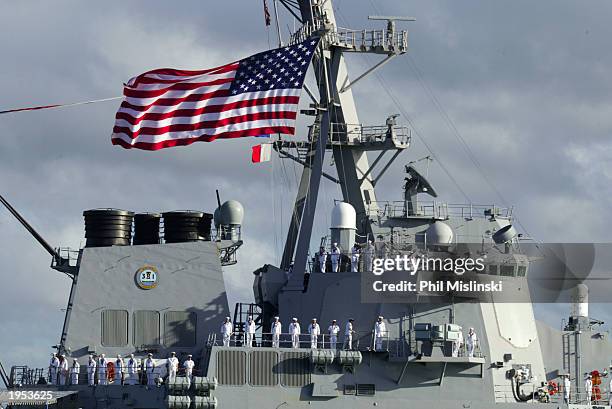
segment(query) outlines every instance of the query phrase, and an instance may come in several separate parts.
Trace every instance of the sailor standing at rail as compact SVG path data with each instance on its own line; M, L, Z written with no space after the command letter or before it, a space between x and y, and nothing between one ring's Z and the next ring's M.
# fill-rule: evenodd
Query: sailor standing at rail
M178 370L179 365L179 361L176 357L176 353L175 352L171 352L171 356L167 359L168 375L168 382L174 382L176 378Z
M70 381L71 385L78 385L80 369L80 365L78 362L77 358L73 358L73 363L70 369Z
M588 374L590 375L587 375L587 379L585 380L585 384L586 400L588 405L590 405L592 400L592 394L593 386L592 379L592 375Z
M301 328L297 318L294 317L288 327L289 333L291 337L292 344L292 348L296 349L300 347L300 340Z
M313 318L308 328L308 331L310 335L311 341L311 348L313 349L317 349L318 337L320 334L320 327L318 323L316 318Z
M115 363L115 376L114 383L117 385L123 385L124 381L123 376L125 368L125 364L123 358L118 353Z
M325 273L326 271L327 253L324 247L322 246L321 245L319 252L317 253L318 263L319 261L320 271L321 273Z
M57 376L58 370L60 363L56 353L52 353L51 355L51 359L49 365L49 381L52 385L57 383Z
M188 381L189 386L191 382L192 381L193 371L195 364L193 360L192 361L192 356L193 355L189 354L183 364L183 367L185 371L185 376Z
M328 328L328 331L330 339L330 349L334 350L336 349L338 334L341 328L337 325L337 321L334 319L331 324Z
M459 336L457 340L452 341L452 349L451 356L454 357L458 357L460 348L464 342L463 334L462 331L459 331Z
M476 333L474 332L474 328L469 328L469 330L466 341L466 346L468 357L474 357L475 347L478 340Z
M563 377L563 390L564 402L565 404L569 404L570 395L571 387L570 376L571 375L567 374Z
M383 321L383 317L379 316L376 323L375 324L375 330L374 328L375 336L375 351L381 351L382 349L383 339L386 335L387 334L386 327L385 323Z
M97 363L96 362L93 355L89 355L88 365L87 367L88 381L88 385L90 386L94 386L95 382L95 375Z
M340 263L341 257L341 251L337 243L333 243L331 250L331 257L330 255L332 266L332 272L337 273L339 270Z
M153 359L153 354L149 353L147 358L145 362L145 366L147 379L147 385L150 386L155 386L155 369L156 365L154 360Z
M351 272L355 273L358 272L358 268L360 255L360 249L359 244L355 243L351 251Z
M246 340L246 346L250 348L253 344L253 341L255 336L256 326L252 316L249 316L246 323L245 322Z
M272 347L278 348L280 345L280 336L282 332L282 325L280 321L278 316L276 316L275 318L274 316L274 321L272 324L271 330L272 334Z
M233 330L232 325L230 318L231 317L225 317L225 320L221 327L220 331L222 335L223 341L223 346L225 347L229 347L230 345L230 341Z
M127 362L127 369L128 379L127 383L130 385L135 385L137 382L137 362L135 358L134 359L134 354L130 354L130 357Z
M58 385L66 385L67 383L68 376L69 372L69 368L67 359L65 354L62 354L61 356L59 368L59 378Z
M355 331L354 332L353 325L354 319L350 318L346 324L345 329L345 349L350 350L352 350L353 335Z
M107 375L107 361L105 358L105 354L101 354L99 359L98 362L98 384L101 385L106 385L108 384Z

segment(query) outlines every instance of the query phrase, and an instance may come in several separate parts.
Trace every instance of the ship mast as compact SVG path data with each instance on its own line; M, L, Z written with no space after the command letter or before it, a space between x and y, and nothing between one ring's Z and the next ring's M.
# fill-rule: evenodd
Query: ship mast
M313 59L314 72L319 90L319 100L307 89L313 101L311 113L316 118L310 133L310 142L277 141L274 146L277 151L303 165L303 170L295 202L281 263L281 269L287 269L295 259L294 271L306 271L309 248L320 183L322 175L340 185L344 201L351 204L355 208L357 216L357 234L363 242L372 235L371 219L378 213L375 184L403 149L408 147L409 138L397 138L394 117L390 117L385 125L380 127L364 127L360 124L351 87L397 55L405 53L407 49L407 32L395 30L395 20L411 21L415 19L394 17L370 18L388 20L387 30L340 30L337 26L331 0L280 0L281 4L304 25L291 37L295 42L301 37L313 34L323 37L317 53ZM350 82L343 52L363 52L385 55L384 59ZM327 149L332 152L337 171L337 179L325 174L322 167ZM293 157L287 152L287 148L302 148L303 158ZM371 166L366 151L380 151ZM395 154L382 166L382 160L385 153L395 149ZM375 178L372 171L379 163L382 167Z

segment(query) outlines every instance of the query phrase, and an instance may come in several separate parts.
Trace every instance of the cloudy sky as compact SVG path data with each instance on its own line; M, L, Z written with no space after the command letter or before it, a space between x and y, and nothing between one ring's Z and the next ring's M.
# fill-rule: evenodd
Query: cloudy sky
M425 1L335 0L339 25L358 29L382 26L365 18L373 14L416 16L417 22L403 23L410 31L410 51L353 88L362 124L383 124L387 114L401 113L400 122L413 124L414 146L399 158L378 187L378 199L400 200L403 164L432 154L425 148L424 139L437 159L430 166L429 177L444 202L494 203L513 206L527 234L544 242L610 241L612 177L612 78L609 74L612 3L602 0L586 2L553 0L476 1L436 0ZM117 101L70 108L0 116L0 190L52 244L77 248L83 244L82 210L106 206L139 211L190 209L214 210L214 189L219 188L223 199L239 199L246 207L245 242L238 265L224 272L232 303L250 296L251 271L264 263L278 262L299 170L290 163L277 162L255 166L250 163L250 147L260 141L249 139L198 144L155 152L127 151L109 144ZM275 46L275 32L264 27L261 1L205 2L120 1L86 2L65 0L50 2L4 2L0 18L3 34L0 38L0 110L25 106L81 101L121 95L122 83L139 72L162 67L200 69L219 65ZM18 363L44 366L51 346L59 339L70 280L48 268L49 257L8 213L0 208L0 358L6 367ZM340 197L337 186L324 184L314 237L325 235L331 200ZM538 306L538 316L557 327L567 311L549 306ZM353 78L378 59L374 56L352 56L348 59ZM284 17L282 25L284 36L296 22ZM599 317L608 317L606 304L594 308ZM328 158L325 170L334 172Z

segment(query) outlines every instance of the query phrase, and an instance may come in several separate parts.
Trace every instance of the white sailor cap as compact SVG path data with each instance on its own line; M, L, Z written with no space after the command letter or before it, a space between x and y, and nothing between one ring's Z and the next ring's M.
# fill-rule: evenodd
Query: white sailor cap
M194 355L188 354L187 357L190 358Z
M312 318L312 321L317 321L317 318Z
M279 320L279 317L277 316L274 317L275 320Z
M171 355L176 355L176 353L175 352L171 352Z
M248 319L251 320L254 318L252 316L248 316Z
M121 358L121 355L119 354L118 353L117 358Z
M153 356L153 354L151 353L146 354L149 356Z
M103 359L105 356L105 354L103 353L100 355Z
M292 319L293 321L297 321L299 320L295 317L293 317Z
M385 317L381 316L378 316L378 319L382 319Z

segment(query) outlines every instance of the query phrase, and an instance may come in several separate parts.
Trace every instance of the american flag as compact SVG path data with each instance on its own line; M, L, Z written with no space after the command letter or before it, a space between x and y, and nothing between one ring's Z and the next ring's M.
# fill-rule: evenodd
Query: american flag
M295 122L299 100L305 76L319 39L312 38L300 43L256 54L245 59L212 69L197 71L166 69L152 70L131 79L124 87L124 99L117 114L112 136L112 143L127 148L154 150L175 146L185 146L197 141L212 141L218 138L232 138L279 133L293 135L295 131Z

